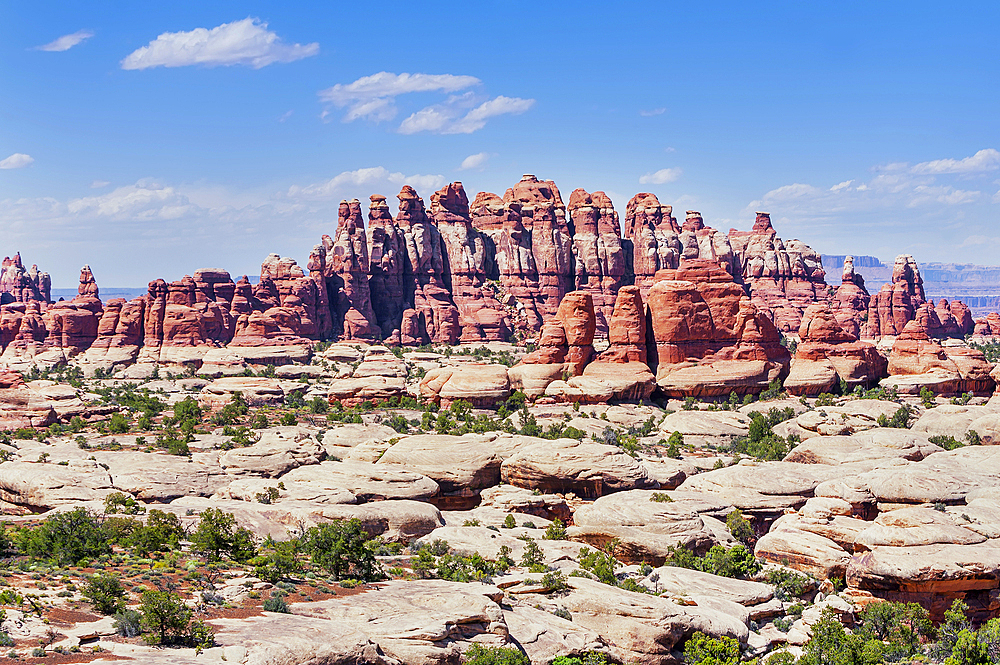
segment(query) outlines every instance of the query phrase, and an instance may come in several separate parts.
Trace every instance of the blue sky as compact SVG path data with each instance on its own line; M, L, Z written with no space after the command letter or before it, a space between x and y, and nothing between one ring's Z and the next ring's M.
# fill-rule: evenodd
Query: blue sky
M171 280L206 266L253 274L270 251L304 260L322 233L334 233L339 199L396 194L406 181L426 198L445 181L462 180L471 197L480 189L500 194L525 172L555 180L566 197L575 187L608 192L622 215L631 195L648 190L680 211L697 208L716 229L750 228L755 210L769 210L781 237L801 239L824 253L913 254L920 260L999 264L1000 226L1000 4L994 3L759 3L307 3L87 3L5 2L0 10L0 255L16 252L52 274L55 286L72 286L84 262L105 286L139 286L159 276Z

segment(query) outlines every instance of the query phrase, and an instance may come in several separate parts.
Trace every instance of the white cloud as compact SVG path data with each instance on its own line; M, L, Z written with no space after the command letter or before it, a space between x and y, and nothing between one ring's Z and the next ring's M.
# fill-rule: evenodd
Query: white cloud
M442 92L449 93L467 89L480 83L479 79L471 76L444 74L439 75L402 73L398 74L383 71L369 76L362 77L349 84L337 84L318 93L321 100L338 108L349 108L343 119L344 123L363 118L374 120L387 120L395 117L397 110L394 103L395 97L405 94L424 92Z
M106 187L112 183L110 181L98 180L94 180L90 186L93 189L100 189Z
M141 181L137 184L117 188L104 195L78 198L68 202L67 210L71 215L94 216L118 221L127 220L172 220L196 212L196 206L174 188Z
M444 74L439 75L380 72L373 75L360 78L350 84L338 84L318 92L321 101L336 108L347 108L342 120L349 123L362 118L377 122L393 119L397 114L396 98L405 94L434 92L451 94L443 103L427 106L404 119L396 130L404 135L425 132L444 134L472 133L484 127L488 119L501 115L522 113L534 106L535 100L501 96L486 100L469 89L479 85L482 81L472 76ZM331 112L327 107L320 116L324 121Z
M35 160L27 154L19 153L15 153L0 161L0 169L17 169L24 168L32 164Z
M449 97L446 103L427 107L410 115L400 125L398 131L403 134L412 134L424 131L441 134L450 134L471 133L484 127L489 118L507 114L521 114L534 106L535 100L499 96L474 106L476 100L470 92L463 95Z
M482 152L470 155L463 160L459 168L461 170L481 169L490 158L490 154L486 152Z
M290 110L281 115L278 120L279 123L283 123L287 121L292 116L294 112L293 110Z
M535 104L535 100L512 97L499 96L481 104L473 109L463 118L446 129L442 133L454 134L459 133L471 133L485 126L487 120L493 117L510 114L518 115L527 111Z
M380 186L392 186L400 189L405 183L411 185L427 199L431 192L445 185L447 181L443 175L419 175L406 176L400 172L391 172L383 167L379 166L342 172L328 181L302 186L292 185L285 195L288 199L318 201L340 199L348 195L361 197L364 192L359 193L353 190L361 188L374 188Z
M51 52L64 52L90 38L94 36L94 32L87 30L80 30L76 32L62 36L47 44L36 47L36 50Z
M849 187L854 183L854 179L845 181L831 187L830 190L832 192L840 191Z
M680 168L664 168L652 173L647 173L639 178L639 184L664 184L676 181L683 172Z
M146 69L159 66L170 67L201 65L208 67L219 66L246 65L258 69L274 63L286 63L319 54L319 43L302 44L284 44L274 32L267 30L268 24L254 17L223 24L211 29L199 28L185 32L163 33L147 45L134 51L121 61L121 69L130 70Z
M665 152L670 153L676 152L676 149L673 147L669 146L665 148Z
M643 117L651 117L660 115L666 112L666 107L662 107L649 110L640 110L639 115Z
M972 156L961 159L942 159L919 163L911 168L910 173L924 175L947 174L962 174L988 172L1000 169L1000 151L993 149L984 149L979 151Z

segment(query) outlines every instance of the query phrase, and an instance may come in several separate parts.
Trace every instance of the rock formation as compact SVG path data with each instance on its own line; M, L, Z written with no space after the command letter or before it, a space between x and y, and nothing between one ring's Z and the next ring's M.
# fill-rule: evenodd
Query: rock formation
M594 300L597 328L602 337L608 334L608 322L612 315L618 289L622 286L626 270L625 259L622 247L619 219L611 201L604 192L587 193L583 188L572 191L568 207L572 229L572 248L575 270L575 290L589 292Z
M407 258L403 275L404 291L407 297L410 313L404 312L401 330L404 344L414 340L444 344L455 344L461 337L458 311L452 300L444 278L446 251L439 231L426 214L423 201L410 185L404 185L398 196L399 204L397 223L403 234Z
M462 342L499 341L509 339L512 331L512 326L504 310L495 299L491 290L488 294L485 288L489 275L487 264L493 253L489 250L493 242L473 225L467 196L461 182L454 182L435 193L431 199L430 214L444 244L445 280L459 314L459 322Z
M827 297L827 287L821 258L819 254L799 240L782 241L777 235L766 212L758 212L754 226L750 232L730 231L729 238L738 263L738 271L749 288L752 300L759 308L770 312L775 324L782 332L793 332L798 329L804 309L813 302Z
M981 351L962 346L958 347L944 347L927 332L935 328L927 322L936 319L933 308L928 304L918 309L918 317L908 322L894 343L888 361L888 377L882 384L895 386L901 393L917 394L924 386L939 394L972 393L991 393L995 384L990 375L992 367Z
M406 262L406 248L402 232L392 217L385 197L380 195L371 195L370 200L368 227L368 246L370 277L369 282L372 304L378 324L384 337L398 336L406 304L403 282L403 274Z
M853 257L847 256L844 261L842 281L831 301L832 308L841 327L853 334L856 338L860 337L865 322L867 318L871 297L865 286L863 276L855 272L854 268Z
M891 281L883 286L880 291L871 298L868 314L868 319L863 331L862 336L867 338L901 334L907 323L913 319L917 309L926 300L923 288L923 284L916 261L911 255L899 255L894 263Z
M648 303L655 346L649 345L649 365L656 368L657 383L662 391L671 396L699 395L704 396L755 393L767 388L768 384L787 373L790 356L780 342L780 334L766 314L761 313L719 262L703 259L681 260L678 270L660 270L649 294Z
M866 386L874 384L885 374L887 362L871 343L860 342L854 333L844 329L828 303L818 302L809 306L806 310L798 333L801 341L798 343L788 376L783 385L792 395L814 395L831 391L843 381L850 390L859 385Z
M348 339L363 339L377 340L383 337L372 304L369 283L369 265L368 242L365 232L359 200L355 199L349 202L340 201L336 239L332 242L328 236L322 237L326 253L324 273L326 277L326 288L331 297L334 315L334 332Z

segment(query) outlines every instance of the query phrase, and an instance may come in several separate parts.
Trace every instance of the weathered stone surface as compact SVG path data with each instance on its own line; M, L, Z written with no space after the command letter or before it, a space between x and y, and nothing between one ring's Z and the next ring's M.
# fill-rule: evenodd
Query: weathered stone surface
M261 431L259 440L251 446L231 449L219 456L219 464L230 476L250 475L274 478L281 476L291 470L301 466L319 464L326 456L325 448L313 437L311 430L295 427L282 427Z
M723 577L704 572L672 566L664 566L655 569L642 581L643 585L656 593L665 592L672 596L711 596L720 597L745 606L751 606L766 602L774 597L774 589L769 584Z
M378 461L376 466L387 466L391 468L403 468L423 474L438 483L444 493L473 491L499 484L501 459L497 456L495 445L473 435L466 437L438 435L416 435L402 438L386 450Z
M510 381L508 375L508 368L502 365L470 364L456 367L452 366L431 370L420 382L420 393L423 398L447 404L454 400L462 399L476 406L493 406L502 402L510 395Z
M813 575L820 579L843 578L851 558L850 554L832 540L811 532L800 529L775 525L770 531L759 539L755 547L756 556L765 560L790 567Z
M103 500L106 496L115 492L110 475L94 461L84 460L74 460L67 466L54 464L11 461L0 463L0 501L39 510L47 510L61 505L83 501Z
M819 436L810 438L797 446L783 460L788 462L835 465L866 460L879 460L893 458L917 461L942 450L939 446L932 444L924 437L907 430L884 428L877 428L849 436Z
M503 462L501 473L504 482L520 487L556 493L571 492L583 497L594 498L617 491L655 487L655 483L641 464L615 447L601 444L580 442L572 439L559 439L552 441L523 447Z
M570 538L600 548L616 538L620 543L615 556L628 563L648 562L659 565L670 555L670 546L683 545L695 551L702 552L718 542L695 509L703 506L682 499L666 502L653 501L653 491L633 490L600 497L592 504L581 506L574 514L574 526L569 529Z
M325 492L332 490L348 490L360 501L379 501L389 499L427 499L438 494L439 486L434 480L412 470L353 460L340 462L328 461L316 465L299 467L283 475L281 479L290 492L304 495L312 493L318 498Z

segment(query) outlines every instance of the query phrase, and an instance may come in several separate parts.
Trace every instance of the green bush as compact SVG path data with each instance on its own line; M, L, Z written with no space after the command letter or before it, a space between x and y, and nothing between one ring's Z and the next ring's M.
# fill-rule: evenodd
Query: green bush
M755 540L756 535L750 522L744 518L743 514L737 508L726 515L726 522L727 528L732 536L745 545L748 545Z
M945 435L934 435L927 438L930 442L943 448L946 450L953 450L964 446L965 444L957 440L953 436Z
M105 514L114 514L137 515L146 513L146 508L132 497L120 492L116 492L105 497Z
M282 595L273 595L269 598L265 599L262 605L263 612L264 611L279 613L289 613L290 611L286 601Z
M720 576L738 578L753 576L761 569L761 564L754 556L752 551L740 543L727 550L718 544L714 546L701 558L682 545L676 545L669 548L670 554L665 561L665 565L699 570Z
M261 579L273 583L278 583L301 569L296 557L299 543L295 540L283 542L275 542L271 544L273 550L254 560L255 570L254 575Z
M143 592L139 611L141 615L140 624L144 631L148 633L146 637L147 642L161 645L181 642L188 638L192 612L178 595L167 591L147 590Z
M370 538L358 519L332 521L309 529L304 539L305 548L309 551L313 563L325 569L337 579L349 577L371 581L382 579L383 573L368 542Z
M697 630L686 642L684 648L684 662L688 665L738 665L740 661L740 649L739 642L734 639L728 637L712 638Z
M50 560L60 565L76 565L79 561L93 559L112 552L110 540L98 517L83 508L77 508L71 511L56 514L47 518L36 528L21 527L15 531L14 539L20 551L32 558Z
M88 579L82 591L82 595L91 602L95 610L101 614L113 615L125 610L124 602L127 596L119 578L115 574L103 573L98 573Z
M130 424L128 419L124 414L117 412L111 415L108 427L109 432L113 434L126 434L130 429Z
M224 555L236 561L245 561L254 556L255 548L252 535L249 530L238 526L234 516L219 509L208 508L201 514L199 522L190 539L194 551L205 555L214 560L218 560Z
M531 665L528 657L517 648L500 646L492 647L474 644L464 653L464 665Z
M543 537L546 540L567 540L567 531L565 526L562 521L556 518L546 527Z
M806 576L785 568L776 568L768 571L766 577L767 583L775 586L775 595L781 600L790 600L801 596L809 589L809 580Z
M666 453L667 457L675 459L681 459L681 447L684 445L684 441L682 433L678 431L674 431L667 440L667 449Z
M613 586L617 586L618 581L614 571L622 565L612 554L585 547L581 548L578 560L581 568L592 574L601 582Z
M184 530L177 515L156 509L152 509L149 514L144 524L138 526L125 540L123 544L127 545L136 555L145 557L154 552L167 552L179 549L181 540L184 536Z

